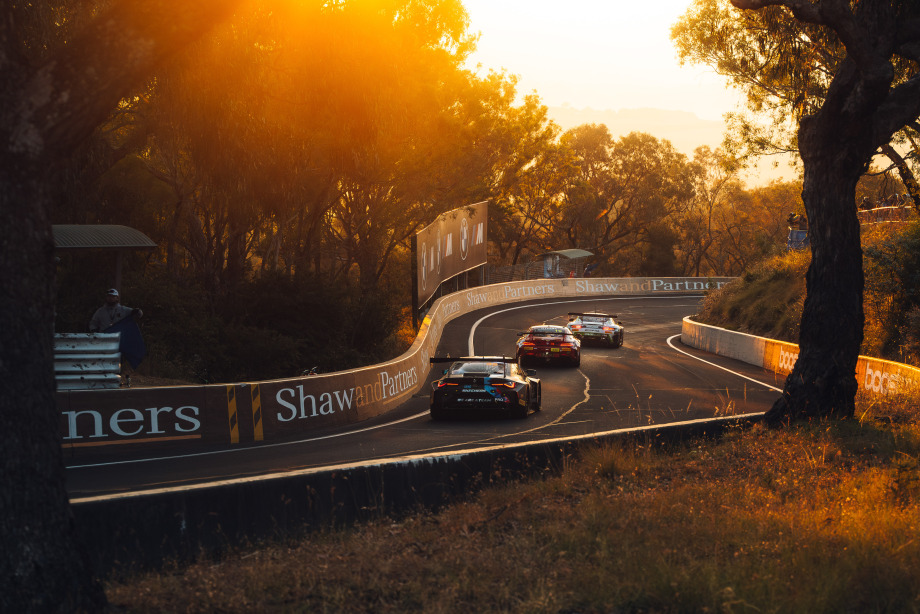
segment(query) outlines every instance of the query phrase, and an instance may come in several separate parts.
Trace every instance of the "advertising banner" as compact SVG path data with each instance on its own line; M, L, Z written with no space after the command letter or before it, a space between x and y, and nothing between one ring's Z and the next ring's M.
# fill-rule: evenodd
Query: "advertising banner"
M687 345L724 356L735 358L783 376L788 376L796 365L800 350L797 344L750 335L696 322L688 317L683 320L682 342ZM877 395L914 394L920 387L920 369L901 363L865 356L858 356L855 376L860 390Z
M416 258L417 282L417 304L422 305L432 296L443 281L487 263L487 236L488 209L487 202L480 202L444 213L433 223L416 234L417 248Z

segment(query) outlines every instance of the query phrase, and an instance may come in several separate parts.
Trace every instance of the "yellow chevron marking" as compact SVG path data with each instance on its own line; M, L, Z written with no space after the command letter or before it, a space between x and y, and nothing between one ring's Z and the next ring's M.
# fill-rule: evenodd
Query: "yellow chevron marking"
M226 386L227 392L229 425L230 431L230 443L239 443L239 428L237 408L237 403L235 389L233 385Z
M254 435L255 441L263 441L264 437L263 432L262 411L261 404L260 387L257 383L251 386L252 408Z

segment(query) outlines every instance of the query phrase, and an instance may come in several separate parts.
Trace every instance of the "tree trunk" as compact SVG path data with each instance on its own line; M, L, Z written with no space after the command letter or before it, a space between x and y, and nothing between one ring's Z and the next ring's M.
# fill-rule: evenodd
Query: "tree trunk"
M785 384L782 396L765 415L767 424L777 425L789 420L816 417L850 417L855 413L856 364L863 337L864 316L863 305L864 278L859 223L855 198L855 186L870 158L872 149L865 135L855 133L861 129L850 124L851 130L846 130L837 122L824 117L803 121L799 136L805 171L803 198L808 219L812 259L806 275L806 295L800 329L799 357Z
M73 517L68 502L56 404L53 363L54 281L55 268L50 217L52 174L131 89L139 85L163 59L197 39L213 25L228 16L238 0L201 0L179 4L173 0L111 2L104 13L86 22L78 32L64 32L68 44L48 57L26 57L25 53L44 46L17 28L16 11L32 10L5 3L0 20L0 256L0 420L0 520L0 612L50 612L95 611L105 608L105 597L77 543Z
M74 523L67 496L57 412L55 408L52 335L53 309L53 241L50 222L45 213L50 210L47 176L38 168L25 168L6 157L0 165L0 226L3 230L3 245L0 251L0 275L4 289L0 301L0 349L0 416L5 427L0 430L0 519L0 612L95 611L105 607L105 596L76 544Z

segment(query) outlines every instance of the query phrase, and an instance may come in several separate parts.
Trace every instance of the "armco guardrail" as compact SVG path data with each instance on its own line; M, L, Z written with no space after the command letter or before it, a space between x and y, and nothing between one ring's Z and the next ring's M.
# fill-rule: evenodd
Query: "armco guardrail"
M100 389L118 389L121 383L120 368L121 357L120 348L120 333L57 333L54 338L54 365L57 390Z
M277 380L218 385L85 391L59 391L57 395L64 450L71 458L109 446L108 452L126 457L149 453L152 449L183 447L257 445L262 442L290 440L320 428L356 422L380 415L400 404L420 389L427 377L430 357L436 350L444 325L459 316L488 307L537 299L609 297L639 295L700 294L728 283L732 278L570 278L512 282L472 288L437 299L425 319L413 344L403 355L387 363L341 372Z
M690 316L683 319L681 340L686 345L762 367L779 374L788 375L792 370L798 357L799 347L795 344L737 332L693 321ZM871 393L883 395L916 391L920 383L920 369L899 363L860 355L857 363L856 376L861 390Z

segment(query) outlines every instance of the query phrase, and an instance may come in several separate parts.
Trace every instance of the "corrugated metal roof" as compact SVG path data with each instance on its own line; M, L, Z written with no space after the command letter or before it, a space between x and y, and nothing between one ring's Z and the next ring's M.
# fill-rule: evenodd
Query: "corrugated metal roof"
M56 248L60 250L77 249L155 249L157 244L140 231L126 226L116 225L53 225L53 234Z

